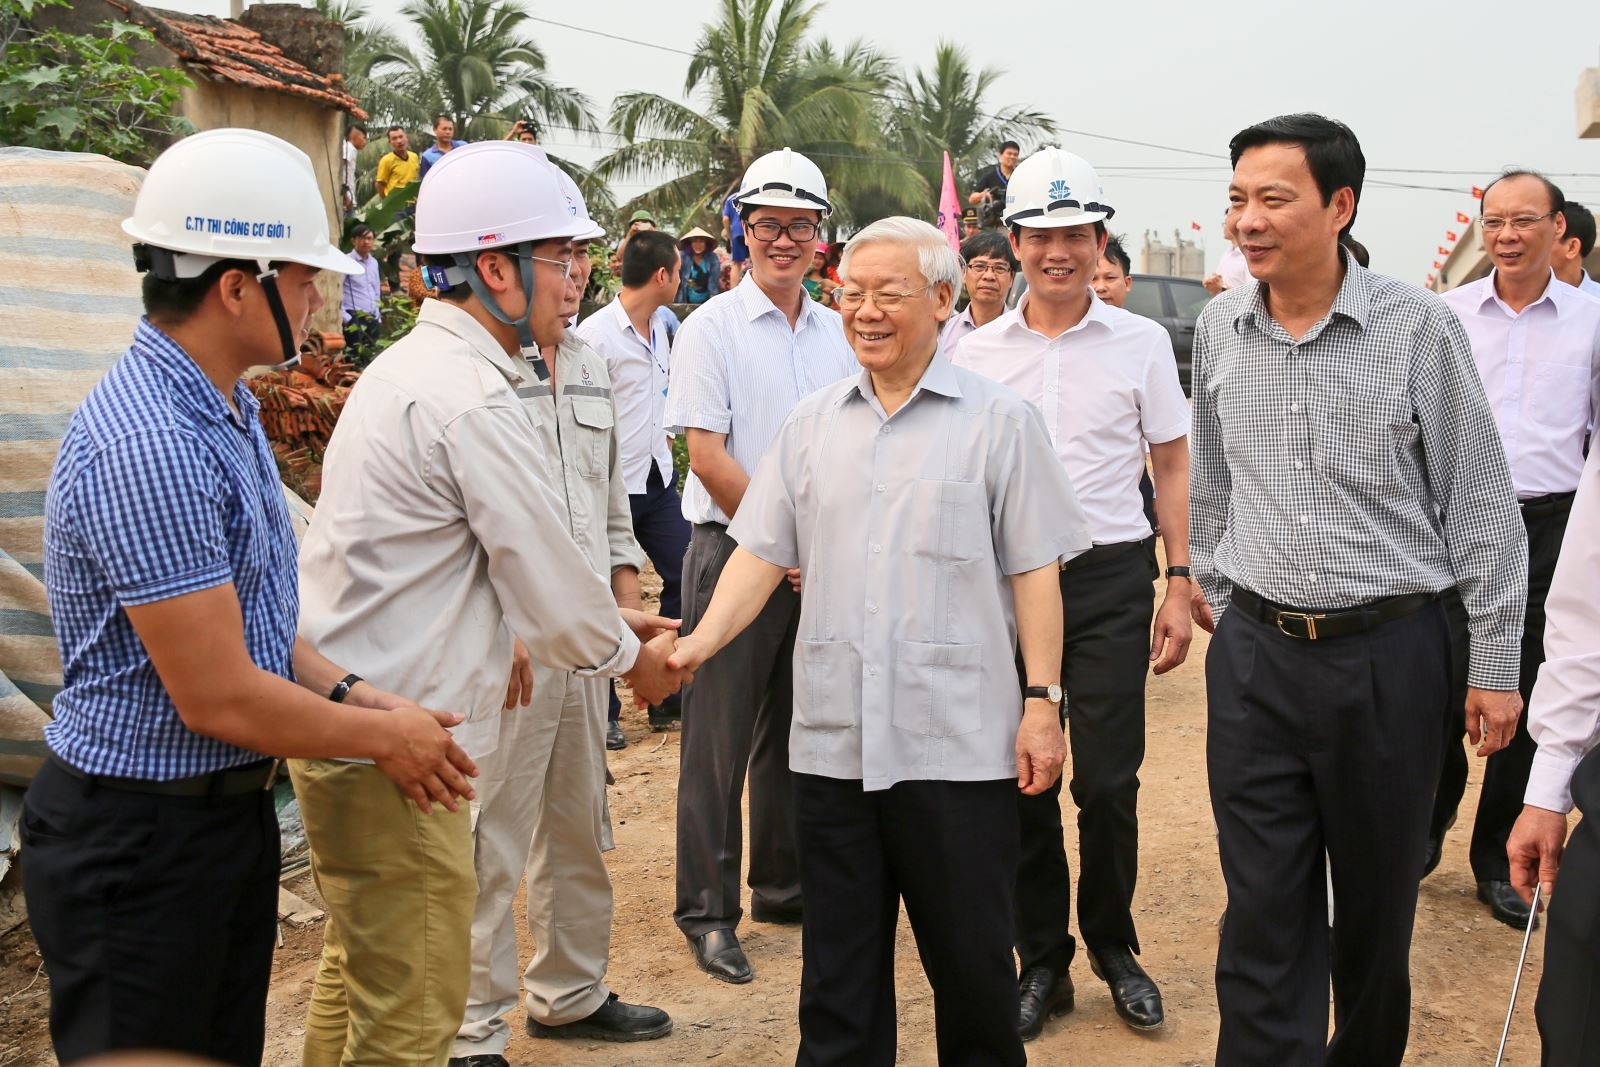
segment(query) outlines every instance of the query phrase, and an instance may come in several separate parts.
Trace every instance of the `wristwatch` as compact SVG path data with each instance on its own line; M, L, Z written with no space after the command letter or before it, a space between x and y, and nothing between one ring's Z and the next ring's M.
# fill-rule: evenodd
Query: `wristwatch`
M354 685L364 680L359 676L351 672L337 683L330 692L328 699L336 703L342 703Z
M1059 684L1051 684L1047 686L1027 686L1024 691L1025 699L1045 699L1058 706L1062 703L1063 691Z
M1192 580L1191 568L1187 566L1171 566L1166 569L1165 574L1167 578L1180 577Z

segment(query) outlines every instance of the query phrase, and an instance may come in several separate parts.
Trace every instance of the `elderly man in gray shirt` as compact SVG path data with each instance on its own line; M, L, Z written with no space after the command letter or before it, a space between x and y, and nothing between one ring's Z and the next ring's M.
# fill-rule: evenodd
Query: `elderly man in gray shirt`
M845 283L833 293L862 373L811 395L791 412L750 483L730 531L738 545L722 574L707 612L669 662L692 671L742 631L792 567L803 573L790 748L805 917L798 1064L890 1065L895 1061L894 940L900 900L904 902L935 999L939 1062L1022 1064L1012 943L1012 884L1019 849L1015 791L1037 795L1059 778L1066 751L1058 719L1062 607L1057 579L1060 563L1090 547L1086 522L1037 410L1011 389L951 365L938 351L938 335L960 280L960 264L941 234L925 222L893 217L868 226L850 242L840 266ZM1019 643L1026 677L1020 692L1014 657Z

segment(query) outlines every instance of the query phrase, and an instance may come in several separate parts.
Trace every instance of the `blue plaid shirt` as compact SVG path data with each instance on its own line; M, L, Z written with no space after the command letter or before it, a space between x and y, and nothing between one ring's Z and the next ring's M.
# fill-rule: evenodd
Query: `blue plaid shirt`
M87 773L158 780L186 777L259 760L261 755L190 731L181 721L124 609L233 582L241 604L247 650L257 666L290 679L298 610L296 548L274 461L257 416L258 402L241 382L233 387L237 414L182 348L147 320L140 320L131 348L88 395L71 421L53 471L46 500L45 581L64 670L64 689L55 699L45 739L56 756Z

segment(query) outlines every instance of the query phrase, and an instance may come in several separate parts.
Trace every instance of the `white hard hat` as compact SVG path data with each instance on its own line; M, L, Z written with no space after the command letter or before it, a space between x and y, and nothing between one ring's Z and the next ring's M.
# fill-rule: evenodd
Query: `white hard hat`
M480 251L495 247L570 237L575 233L572 213L543 148L521 142L498 140L468 144L444 154L431 168L423 181L417 199L414 251L422 255Z
M586 202L574 179L559 167L550 163L567 204L567 209L576 224L583 227L572 235L574 240L585 242L605 236L605 231L592 219L587 210Z
M736 208L741 209L747 205L757 205L818 210L824 218L832 213L824 177L817 165L803 155L786 147L761 156L750 165L733 199Z
M1112 218L1115 210L1108 204L1094 167L1079 156L1054 147L1046 147L1029 156L1017 165L1008 183L1003 216L1005 225L1049 228L1090 224Z
M362 268L329 242L328 206L320 192L310 159L300 149L274 136L254 130L225 128L194 134L175 143L155 160L138 194L132 216L121 223L124 231L137 242L136 257L143 269L154 269L159 277L194 278L223 258L257 261L265 272L270 261L286 261L349 275L361 273Z

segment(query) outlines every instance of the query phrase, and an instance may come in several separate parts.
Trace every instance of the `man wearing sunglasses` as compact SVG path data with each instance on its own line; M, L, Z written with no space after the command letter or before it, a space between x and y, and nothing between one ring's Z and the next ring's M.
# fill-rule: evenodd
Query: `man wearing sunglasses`
M812 161L786 148L754 160L734 198L750 249L750 274L733 289L713 297L684 322L674 344L665 420L667 433L685 433L690 463L682 511L693 527L682 573L684 630L692 632L735 545L728 529L756 467L789 412L803 397L850 374L856 366L837 315L809 298L803 285L822 220L831 212L823 174ZM801 915L801 893L794 838L789 762L792 668L801 575L797 566L770 596L755 620L684 694L678 794L675 921L690 943L697 965L717 980L738 984L754 977L735 932L741 916L742 797L747 765L750 779L750 881L752 918L759 922L797 923Z
M1544 656L1545 605L1584 461L1586 440L1600 416L1600 303L1554 276L1551 256L1565 232L1562 191L1537 172L1508 171L1487 186L1481 204L1480 230L1494 267L1488 277L1453 289L1443 297L1465 327L1506 453L1528 539L1528 588L1522 640L1519 690L1525 711L1507 745L1488 755L1470 845L1470 861L1479 897L1498 921L1521 930L1530 920L1529 907L1511 887L1506 841L1521 809L1537 747L1526 728L1526 706ZM1468 774L1464 746L1465 657L1459 654L1456 686L1423 874L1438 864L1445 832L1454 820ZM1464 624L1453 627L1462 652L1466 641Z

